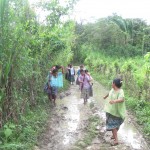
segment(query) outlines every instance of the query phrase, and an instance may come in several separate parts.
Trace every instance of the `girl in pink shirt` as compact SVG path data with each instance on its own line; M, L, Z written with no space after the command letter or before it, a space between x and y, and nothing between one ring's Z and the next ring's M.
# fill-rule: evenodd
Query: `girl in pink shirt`
M85 71L84 70L80 70L80 74L81 73L79 77L80 86L81 92L81 98L85 99L84 100L84 105L87 101L88 98L89 100L90 88L90 83L91 79L90 79L89 75L85 74Z

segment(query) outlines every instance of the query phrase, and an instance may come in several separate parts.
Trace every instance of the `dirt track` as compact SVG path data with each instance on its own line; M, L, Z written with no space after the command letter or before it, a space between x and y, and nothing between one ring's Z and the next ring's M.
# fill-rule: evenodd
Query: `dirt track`
M110 141L111 132L105 132L105 113L103 112L103 108L104 100L101 98L108 92L103 86L96 82L95 81L93 86L94 92L94 97L90 98L87 104L85 106L82 99L80 99L80 92L77 85L72 85L68 92L69 94L62 93L61 96L62 100L58 98L56 107L52 108L50 117L47 123L47 127L45 131L39 138L38 146L33 150L91 150L149 150L148 146L142 136L134 126L131 121L130 117L127 117L124 124L121 127L119 131L119 140L120 144L117 146L110 146L111 140ZM92 140L90 145L88 145L82 141L86 133L86 129L89 123L88 118L95 115L98 116L101 122L97 127L98 135ZM69 96L63 96L67 94ZM91 104L93 105L91 110ZM76 144L78 140L78 145Z

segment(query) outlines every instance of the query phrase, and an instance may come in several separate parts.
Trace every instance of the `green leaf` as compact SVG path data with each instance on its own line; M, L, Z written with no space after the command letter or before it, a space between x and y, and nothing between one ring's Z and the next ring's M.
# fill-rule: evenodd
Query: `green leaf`
M10 128L6 128L4 131L4 133L6 137L7 138L11 136L12 134L12 130Z

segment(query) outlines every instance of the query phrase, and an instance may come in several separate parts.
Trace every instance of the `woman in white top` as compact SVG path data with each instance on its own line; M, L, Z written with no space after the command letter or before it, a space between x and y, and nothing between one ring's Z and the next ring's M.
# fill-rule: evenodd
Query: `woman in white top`
M69 80L73 86L73 82L75 81L75 76L74 78L75 74L75 70L72 65L70 65L69 74Z

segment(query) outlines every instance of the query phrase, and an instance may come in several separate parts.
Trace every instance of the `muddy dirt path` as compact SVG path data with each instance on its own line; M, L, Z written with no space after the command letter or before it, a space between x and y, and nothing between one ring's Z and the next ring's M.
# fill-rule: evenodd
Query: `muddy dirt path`
M119 131L119 140L120 144L117 146L110 146L110 140L111 132L105 132L105 114L103 110L104 101L102 97L108 92L102 85L95 81L93 86L94 96L88 100L88 102L85 106L82 99L80 99L80 94L79 87L73 84L66 93L62 93L61 98L57 100L57 106L53 108L52 107L50 119L47 123L47 127L44 133L39 137L38 146L33 150L90 150L149 150L149 148L143 137L135 127L132 123L132 121L129 116L129 114L124 123L121 127ZM86 131L85 129L88 125L88 118L94 114L98 115L102 123L98 127L99 134L94 138L90 145L84 146L84 148L79 147L75 146L75 142L83 138ZM91 110L90 105L94 103L94 106Z

